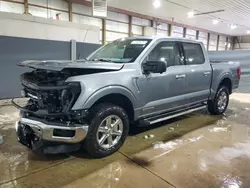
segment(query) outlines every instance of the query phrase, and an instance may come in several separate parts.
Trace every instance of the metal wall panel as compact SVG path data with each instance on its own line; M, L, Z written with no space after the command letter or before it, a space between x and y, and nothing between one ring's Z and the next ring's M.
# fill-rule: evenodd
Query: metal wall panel
M143 27L134 25L132 25L132 33L135 35L143 35Z
M173 30L171 35L172 37L183 38L183 27L175 26L173 24Z
M76 13L90 15L92 14L92 10L91 7L89 7L82 5L73 3L72 6L72 11Z
M48 1L46 0L28 0L28 3L42 6L48 6Z
M128 33L128 31L129 25L125 23L123 23L112 21L107 20L106 23L106 29L108 30L120 32Z
M57 19L56 16L56 14L61 14L59 16L59 20L69 21L69 14L68 13L59 11L53 10L48 9L48 17L50 18Z
M136 17L132 17L132 24L143 26L150 26L150 20L145 19Z
M156 28L164 30L168 30L168 24L164 23L160 23L160 25Z
M119 33L107 31L106 34L106 39L109 43L110 42L114 40L125 37L128 37L128 34Z
M166 30L167 31L163 30L156 29L156 36L163 37L169 36L168 35L168 31Z
M201 32L200 30L199 35L199 39L200 37L203 38L207 39L208 35L209 34L205 32Z
M196 30L188 29L187 27L186 33L187 35L191 35L196 36Z
M47 9L37 7L33 6L29 6L29 13L33 16L41 17L46 18L48 18L48 13Z
M173 26L173 32L175 33L179 33L183 34L183 27L175 26Z
M92 17L79 15L73 14L73 22L84 24L98 26L101 30L102 28L102 21L101 19Z
M77 42L76 45L76 52L77 58L82 59L82 58L86 58L89 55L94 51L100 47L102 46L98 44L85 43L79 42Z
M68 2L67 2L63 0L48 0L48 4L50 8L53 8L63 10L68 11Z
M109 19L118 21L128 23L129 21L129 16L124 14L114 12L108 11L107 18Z
M20 97L20 87L19 78L22 73L29 70L28 68L18 67L16 65L18 62L30 59L39 60L54 59L65 60L69 60L71 55L70 53L71 47L70 42L66 42L46 40L32 39L14 37L0 36L0 63L1 67L0 72L0 99L16 97ZM86 57L93 51L101 45L95 44L81 43L77 43L77 53L80 52L81 58Z
M0 11L7 12L18 13L23 14L24 12L24 5L16 3L8 2L0 1Z

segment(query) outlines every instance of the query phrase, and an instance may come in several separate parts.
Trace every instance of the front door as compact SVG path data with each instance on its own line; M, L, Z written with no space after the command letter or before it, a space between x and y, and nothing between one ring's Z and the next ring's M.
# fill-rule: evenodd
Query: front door
M170 41L161 41L163 42L158 42L143 62L150 60L164 61L167 65L167 71L161 74L157 73L143 74L138 78L137 83L140 93L140 99L142 107L141 115L144 116L152 115L156 113L159 113L178 108L185 104L185 94L186 76L182 66L184 66L180 54L180 49L178 45L174 42Z
M210 94L210 87L212 75L212 69L209 60L208 60L204 57L204 53L200 44L196 43L187 43L183 42L182 44L184 53L185 54L185 58L186 66L185 64L186 75L187 87L186 85L187 90L186 97L188 103L194 103L198 102L207 101L208 98Z

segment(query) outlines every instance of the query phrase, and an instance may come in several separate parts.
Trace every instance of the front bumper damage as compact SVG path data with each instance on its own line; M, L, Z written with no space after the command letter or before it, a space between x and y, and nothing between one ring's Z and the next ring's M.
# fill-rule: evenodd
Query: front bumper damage
M82 142L86 136L88 131L88 126L86 123L86 117L88 113L87 109L72 110L73 106L80 94L82 90L81 84L78 82L64 82L67 78L78 74L77 71L72 70L54 71L37 69L30 72L27 72L21 75L21 84L23 87L21 93L23 97L28 97L29 99L25 106L21 106L12 99L12 103L16 108L20 110L20 120L16 122L16 129L19 142L38 153L62 153L74 151L80 148Z
M26 118L21 117L19 121L16 122L16 129L18 141L29 148L35 152L40 153L47 154L66 153L75 151L80 149L81 143L87 135L88 129L88 125L77 125L79 124L70 125L59 123L55 123L47 122L43 120L40 121L36 119L32 119Z

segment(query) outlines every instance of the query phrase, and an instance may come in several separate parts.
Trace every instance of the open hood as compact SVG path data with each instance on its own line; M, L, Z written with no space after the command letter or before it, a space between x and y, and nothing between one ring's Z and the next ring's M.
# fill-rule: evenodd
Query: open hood
M27 67L37 69L52 70L56 71L60 71L67 68L70 69L70 68L89 69L95 69L114 70L121 70L124 64L123 63L119 63L101 62L95 62L91 61L91 62L83 60L72 61L66 60L68 61L58 60L48 60L44 61L30 60L26 60L28 61L24 61L17 64L19 66Z

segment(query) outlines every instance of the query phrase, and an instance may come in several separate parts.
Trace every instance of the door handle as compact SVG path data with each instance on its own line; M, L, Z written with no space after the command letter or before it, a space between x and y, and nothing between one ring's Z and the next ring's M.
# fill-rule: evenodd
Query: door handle
M208 76L211 72L207 71L209 72L204 72L203 74L204 76Z
M180 75L176 75L176 79L181 79L186 77L186 75L184 74L178 74Z

